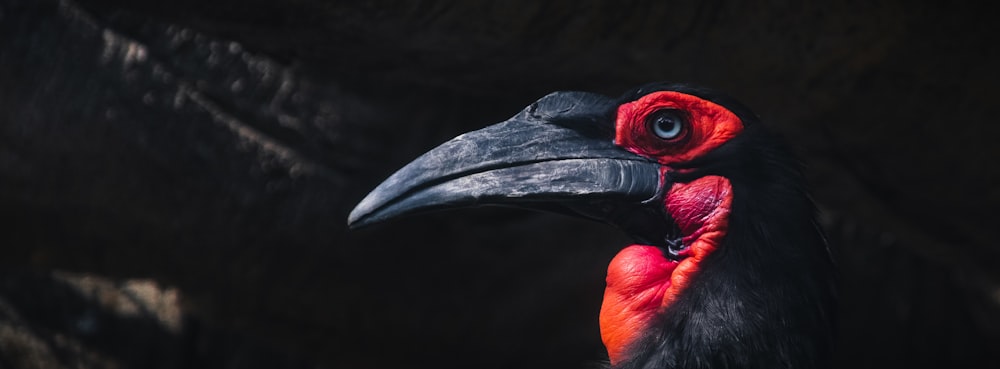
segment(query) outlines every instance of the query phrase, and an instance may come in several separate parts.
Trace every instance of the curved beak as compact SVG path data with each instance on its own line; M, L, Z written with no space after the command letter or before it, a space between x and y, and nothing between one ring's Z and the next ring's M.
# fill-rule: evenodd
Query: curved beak
M556 92L540 99L507 121L459 136L426 153L393 174L363 199L349 215L348 223L351 228L358 228L400 216L437 209L486 205L510 206L573 214L629 227L631 220L622 217L662 196L660 165L649 159L626 151L614 144L614 114L617 104L613 99L597 94L578 92Z

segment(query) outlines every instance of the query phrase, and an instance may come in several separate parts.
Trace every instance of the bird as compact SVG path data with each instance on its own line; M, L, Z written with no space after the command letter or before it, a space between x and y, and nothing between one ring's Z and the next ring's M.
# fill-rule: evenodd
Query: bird
M427 152L389 176L358 203L348 216L348 227L356 229L399 217L453 208L480 206L505 206L576 216L613 225L629 236L634 244L622 246L608 264L605 289L598 321L607 356L601 362L612 368L832 368L836 320L837 272L834 254L817 219L819 212L806 183L804 166L785 139L762 125L760 117L736 99L714 89L687 83L651 82L629 90L618 97L583 91L560 91L543 96L506 121L460 135Z

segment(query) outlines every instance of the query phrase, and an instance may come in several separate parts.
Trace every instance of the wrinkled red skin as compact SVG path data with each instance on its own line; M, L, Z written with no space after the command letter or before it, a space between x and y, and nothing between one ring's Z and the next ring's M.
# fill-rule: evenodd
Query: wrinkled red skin
M666 207L682 231L684 244L690 246L681 255L685 257L679 262L666 258L660 248L654 246L632 245L619 252L609 265L606 289L600 317L601 333L612 363L620 362L626 356L629 345L638 339L655 317L674 301L698 271L700 262L717 248L727 229L732 200L732 190L728 179L717 176L706 176L691 182L674 184L666 198Z
M615 143L620 146L636 154L656 159L662 164L667 165L689 161L714 149L739 134L743 128L742 122L736 115L718 104L690 95L672 91L661 91L646 95L635 101L621 105L618 110ZM666 142L651 133L645 119L649 114L662 109L676 109L686 112L690 120L690 129L686 139L681 142Z
M728 179L718 176L706 176L687 183L674 183L664 197L664 207L681 230L684 244L688 246L679 262L666 258L659 247L644 245L631 245L619 252L609 265L606 290L600 316L601 335L613 365L627 359L630 345L637 341L657 316L665 310L689 284L698 271L700 263L717 248L726 233L732 201L732 187ZM670 170L669 165L689 161L717 147L742 131L742 123L733 113L718 105L691 95L670 91L654 92L620 107L618 113L616 143L634 153L657 159L664 167L664 171ZM649 132L645 117L652 112L665 108L683 110L689 115L690 124L687 138L680 142L665 142Z

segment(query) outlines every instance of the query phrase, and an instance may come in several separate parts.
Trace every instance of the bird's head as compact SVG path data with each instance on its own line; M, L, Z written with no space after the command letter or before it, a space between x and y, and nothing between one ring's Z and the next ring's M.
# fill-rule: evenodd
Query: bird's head
M762 128L754 114L731 98L689 85L655 83L638 88L617 99L585 92L556 92L543 97L507 121L458 136L418 158L389 177L359 203L349 216L349 224L356 228L399 216L436 209L485 205L512 206L581 216L615 225L634 238L636 244L623 248L609 265L605 295L600 318L602 337L614 367L827 367L832 329L833 267L796 162L781 142Z

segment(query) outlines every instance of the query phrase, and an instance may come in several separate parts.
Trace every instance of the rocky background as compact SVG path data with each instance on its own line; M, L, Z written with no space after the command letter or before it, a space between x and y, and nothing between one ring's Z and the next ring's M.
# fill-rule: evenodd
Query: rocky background
M612 228L554 215L499 209L475 209L410 218L355 232L345 230L346 213L381 179L420 153L457 134L503 120L551 90L585 90L617 95L633 85L659 80L694 82L728 92L754 108L770 127L788 137L808 164L810 179L843 274L838 368L996 368L1000 363L1000 211L1000 124L999 26L991 12L964 5L894 0L812 5L797 2L513 1L492 4L469 1L176 0L167 2L112 0L0 0L0 368L590 368L604 356L597 325L605 265L626 240Z

